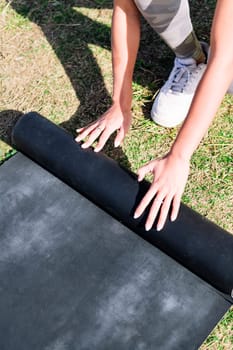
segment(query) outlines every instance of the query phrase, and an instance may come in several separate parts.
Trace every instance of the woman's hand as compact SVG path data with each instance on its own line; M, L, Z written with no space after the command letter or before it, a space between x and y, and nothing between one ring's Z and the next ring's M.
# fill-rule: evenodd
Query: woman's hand
M96 153L101 150L111 135L116 131L118 131L117 135L114 142L114 146L117 147L123 142L123 140L131 125L132 117L130 110L126 112L121 110L120 106L114 104L111 108L96 121L85 127L76 130L79 134L76 140L78 142L86 138L86 141L82 144L82 148L87 148L93 144L96 139L99 139L97 144L94 149Z
M185 187L189 172L189 160L184 160L169 153L161 159L153 160L138 170L138 181L142 181L146 174L153 173L153 181L148 191L135 211L134 218L139 218L151 201L153 202L147 218L145 227L147 231L151 229L159 211L160 212L157 224L157 229L158 231L162 229L164 225L171 205L171 221L174 221L177 217L180 205L181 198Z

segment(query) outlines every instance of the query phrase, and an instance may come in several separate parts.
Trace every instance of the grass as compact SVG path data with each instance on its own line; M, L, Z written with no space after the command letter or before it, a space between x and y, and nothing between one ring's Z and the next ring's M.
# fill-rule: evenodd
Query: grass
M35 110L57 123L61 124L74 134L75 129L94 120L106 110L111 103L112 83L110 41L110 33L112 6L112 0L70 0L71 6L60 0L43 0L39 2L34 0L18 0L12 1L0 0L0 32L1 37L0 60L1 99L0 112L0 139L6 139L6 129L14 122L12 116L21 112ZM115 150L111 139L105 148L105 152L133 171L146 162L167 152L176 135L178 128L166 129L157 126L148 118L154 96L166 78L173 63L173 56L167 47L143 21L141 45L135 71L133 86L133 106L134 122L122 148ZM233 196L233 171L232 146L233 98L227 94L208 133L192 158L190 175L183 197L185 203L233 234L233 216L232 212ZM215 1L211 0L192 0L190 3L193 22L200 39L208 41ZM227 313L225 317L200 349L207 350L233 349L233 311ZM0 164L15 152L5 143L0 140Z

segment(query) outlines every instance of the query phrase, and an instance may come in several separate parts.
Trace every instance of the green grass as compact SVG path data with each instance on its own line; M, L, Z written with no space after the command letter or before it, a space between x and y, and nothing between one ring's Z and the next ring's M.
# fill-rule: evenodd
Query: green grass
M2 37L2 43L0 57L1 100L0 111L13 110L23 112L36 110L56 123L60 123L75 135L75 128L93 121L105 111L111 103L112 82L110 42L110 29L112 0L76 0L73 7L60 0L49 1L21 0L13 1L8 6L5 0L0 0L0 30ZM152 159L165 154L175 138L178 128L166 129L156 126L149 118L152 102L156 93L168 75L173 62L173 57L169 49L152 31L144 21L142 27L142 38L134 75L133 90L133 124L122 148L114 149L112 137L104 151L122 164L136 172L138 167ZM233 233L233 216L232 212L233 200L233 161L232 156L233 126L233 97L227 94L210 129L192 159L189 179L183 197L183 201L206 217ZM233 310L230 310L201 348L202 350L233 349ZM194 26L200 39L208 41L213 12L216 1L212 0L192 1L190 3ZM4 131L11 124L10 113L0 113L0 138L5 138ZM0 163L11 157L14 152L6 143L0 140Z
M4 29L6 30L10 30L13 32L12 33L19 28L23 28L25 30L31 29L31 23L29 19L22 13L20 14L15 11L11 8L10 3L6 4L3 0L0 4L1 24L4 24Z

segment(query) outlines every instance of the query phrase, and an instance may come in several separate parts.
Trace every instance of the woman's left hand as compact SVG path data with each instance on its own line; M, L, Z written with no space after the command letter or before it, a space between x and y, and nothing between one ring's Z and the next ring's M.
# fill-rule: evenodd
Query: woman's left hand
M169 211L171 206L171 221L174 221L177 217L179 210L181 198L186 184L189 172L189 161L176 156L170 153L168 153L165 157L150 162L138 170L138 181L142 181L146 174L153 173L153 181L149 189L143 198L135 211L134 218L137 218L142 215L147 206L152 202L151 208L147 218L145 227L147 231L151 229L159 211L160 212L156 227L158 231L162 229L165 223Z

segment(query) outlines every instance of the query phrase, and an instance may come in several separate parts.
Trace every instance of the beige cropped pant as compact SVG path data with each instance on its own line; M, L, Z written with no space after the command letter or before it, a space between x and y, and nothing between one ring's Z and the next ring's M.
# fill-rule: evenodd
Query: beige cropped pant
M182 58L194 56L199 53L196 51L200 50L200 45L193 30L192 22L191 21L188 0L134 0L135 3L142 15L150 25L161 37L174 52L177 57L182 57Z

